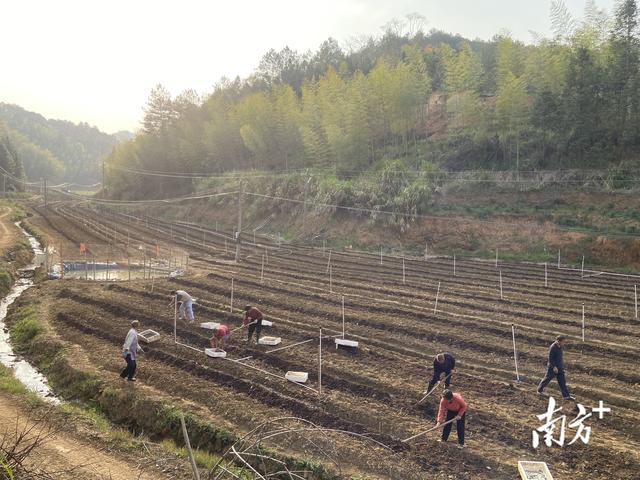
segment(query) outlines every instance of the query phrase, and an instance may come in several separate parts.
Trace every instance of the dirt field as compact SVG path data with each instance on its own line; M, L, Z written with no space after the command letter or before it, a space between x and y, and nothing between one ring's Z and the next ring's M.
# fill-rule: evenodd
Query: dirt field
M190 252L189 274L172 280L152 280L106 284L69 280L51 282L26 294L51 298L51 320L61 338L80 346L93 363L111 377L121 368L118 352L132 318L163 334L140 361L139 381L169 395L199 404L213 422L240 434L265 419L290 415L303 417L320 425L367 435L389 446L393 452L345 437L340 440L345 471L360 472L374 478L515 479L517 461L527 459L547 461L556 479L631 479L640 477L640 348L636 341L640 332L640 321L634 318L634 285L639 279L602 275L581 278L581 273L548 266L548 288L543 265L458 261L454 268L452 258L406 259L397 258L348 253L279 246L244 235L241 262L234 264L228 235L157 221L136 221L122 214L109 215L78 206L59 205L37 211L43 217L31 219L54 242L74 248L88 237L103 243L112 240L114 225L132 243L154 246L158 243ZM275 326L267 332L282 337L283 345L314 339L302 345L270 354L268 347L248 347L240 331L232 339L227 360L215 360L173 342L173 311L167 308L169 290L180 287L198 299L195 311L198 321L219 321L237 327L243 304L257 304ZM589 412L601 401L613 410L600 421L595 414L584 422L592 428L590 443L567 445L576 431L568 428L566 446L531 448L532 431L543 424L536 416L546 412L547 401L538 397L534 388L544 372L548 346L557 333L568 334L572 340L565 353L569 388ZM426 386L433 355L446 349L458 358L451 386L469 402L466 449L455 449L455 431L447 444L436 443L436 431L405 444L401 440L429 428L435 421L439 390L422 405L416 404ZM309 371L309 387L317 388L319 327L328 338L323 339L322 395L264 372L282 377L287 370ZM201 348L208 345L206 331L180 322L177 328L178 342ZM341 296L345 298L346 337L361 342L357 353L334 349L333 337L342 335ZM554 381L546 391L559 399L568 424L578 412L574 403L563 403ZM511 324L516 328L520 384L515 381ZM129 249L122 234L113 249L126 258ZM585 308L585 343L581 341L582 304ZM230 283L234 278L234 310L230 313ZM500 299L499 273L502 272L504 300ZM261 371L230 361L251 356L243 362ZM437 312L433 304L440 283Z

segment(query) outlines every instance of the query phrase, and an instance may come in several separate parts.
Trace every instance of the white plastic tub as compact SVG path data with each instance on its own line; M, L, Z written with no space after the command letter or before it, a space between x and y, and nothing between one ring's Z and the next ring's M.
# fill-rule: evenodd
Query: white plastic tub
M218 328L220 325L220 323L212 322L203 322L205 323L200 323L200 327L204 329L214 330Z
M215 358L226 358L226 352L222 350L218 349L210 348L206 348L205 350L205 354L210 357Z
M153 330L148 329L138 333L138 336L141 341L145 343L151 343L158 340L160 338L160 334L157 332Z
M290 381L298 383L306 383L308 380L308 372L289 371L285 373L285 378Z
M273 322L267 320L263 320L262 322L262 326L272 327L273 326Z
M259 342L259 344L264 345L273 346L277 345L281 343L281 337L277 337L265 336L264 337L260 337Z
M340 347L339 346L355 348L358 348L360 342L356 341L339 338L336 338L335 341L336 348Z

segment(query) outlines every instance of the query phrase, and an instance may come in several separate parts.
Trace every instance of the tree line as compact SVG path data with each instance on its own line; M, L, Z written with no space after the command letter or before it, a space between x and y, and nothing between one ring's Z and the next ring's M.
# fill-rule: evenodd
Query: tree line
M151 91L138 137L115 147L107 162L110 194L122 197L149 196L193 190L192 179L176 179L169 176L143 178L129 170L148 170L179 173L197 172L214 173L245 169L278 170L327 168L345 176L377 167L388 160L402 159L413 169L526 169L599 168L634 160L640 141L640 35L636 0L621 0L612 15L599 8L594 0L587 0L583 19L573 18L560 0L553 0L551 11L552 38L535 37L531 43L520 42L504 32L487 41L469 40L434 30L423 32L424 19L416 14L389 23L381 37L363 39L344 50L333 38L324 42L316 52L300 54L288 48L268 51L250 78L220 81L211 94L202 99L192 90L173 98L160 84Z

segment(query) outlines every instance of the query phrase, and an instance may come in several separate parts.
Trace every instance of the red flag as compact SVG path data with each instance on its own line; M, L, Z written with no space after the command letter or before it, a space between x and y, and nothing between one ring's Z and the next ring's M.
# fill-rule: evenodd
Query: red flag
M87 249L87 245L84 243L80 243L80 253L86 253Z

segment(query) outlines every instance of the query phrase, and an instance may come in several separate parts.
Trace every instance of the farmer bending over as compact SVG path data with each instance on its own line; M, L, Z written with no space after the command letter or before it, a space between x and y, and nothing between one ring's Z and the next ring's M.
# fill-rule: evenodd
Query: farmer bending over
M455 358L448 352L436 354L433 363L433 375L427 387L427 392L430 392L434 386L440 379L441 375L445 373L445 388L449 388L452 374L455 369Z
M229 327L221 323L214 331L213 335L210 340L212 348L217 349L224 351L225 347L225 344L229 339L231 335Z
M170 306L174 305L174 302L180 302L179 313L179 319L187 318L189 321L191 323L195 321L193 310L192 308L193 304L193 298L186 292L182 290L175 290L171 292L172 300L169 305Z
M456 423L458 442L458 448L464 448L465 422L465 414L467 409L467 405L461 395L450 390L446 389L443 393L440 403L436 426L440 426L443 421L449 421L454 419ZM452 422L444 426L441 439L441 443L447 441L452 428ZM445 419L445 409L446 411L446 420Z

